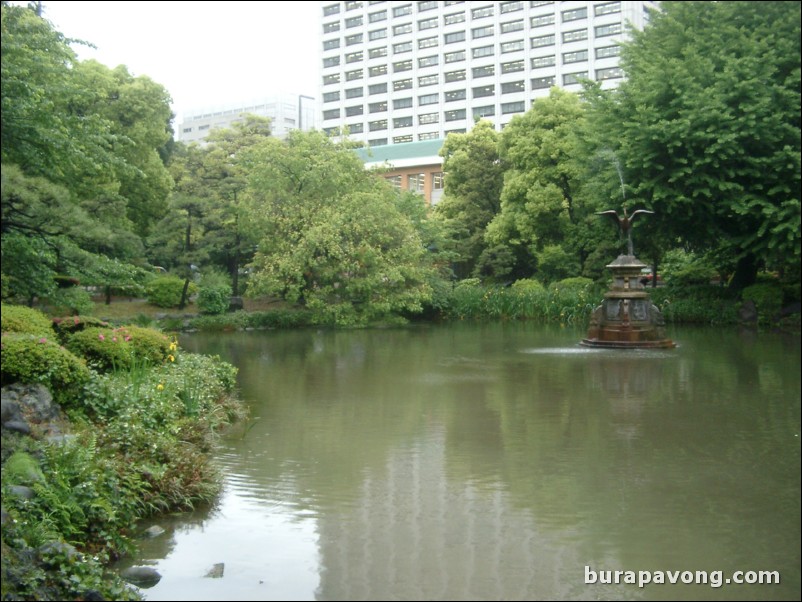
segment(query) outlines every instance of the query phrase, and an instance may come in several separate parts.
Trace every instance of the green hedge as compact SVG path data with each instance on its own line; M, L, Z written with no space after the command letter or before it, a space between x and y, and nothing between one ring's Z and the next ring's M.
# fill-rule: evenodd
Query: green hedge
M0 304L0 308L2 328L2 333L11 332L29 334L42 337L53 336L52 322L45 314L39 311L25 306Z

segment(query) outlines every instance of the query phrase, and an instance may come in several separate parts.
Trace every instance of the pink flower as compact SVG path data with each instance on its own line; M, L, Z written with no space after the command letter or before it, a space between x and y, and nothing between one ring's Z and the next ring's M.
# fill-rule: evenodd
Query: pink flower
M102 333L98 335L98 337L100 341L104 341L105 339L105 337Z
M43 337L39 339L39 343L41 343L43 344L47 342L47 339L44 337Z
M124 339L126 342L131 341L132 336L126 336Z
M117 342L117 338L115 335L112 339L112 341L116 343Z

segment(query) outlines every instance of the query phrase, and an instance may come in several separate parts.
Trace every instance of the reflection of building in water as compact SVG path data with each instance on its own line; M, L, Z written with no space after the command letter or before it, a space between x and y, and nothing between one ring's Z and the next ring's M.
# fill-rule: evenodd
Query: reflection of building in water
M449 479L446 457L445 428L435 428L425 442L392 453L383 468L364 477L361 494L344 512L321 514L318 523L321 575L317 598L321 600L348 599L551 599L582 596L585 589L582 577L583 563L572 546L565 545L566 538L572 537L564 529L545 531L537 526L530 510L513 507L507 494L499 484L465 483L460 479Z

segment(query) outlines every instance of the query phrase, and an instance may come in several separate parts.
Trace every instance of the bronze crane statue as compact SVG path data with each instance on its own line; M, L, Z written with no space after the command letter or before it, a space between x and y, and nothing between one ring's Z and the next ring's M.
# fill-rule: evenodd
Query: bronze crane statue
M637 215L642 214L653 214L653 211L645 210L637 210L632 213L632 215L628 216L626 211L626 207L623 208L623 217L619 216L614 209L595 213L598 215L608 215L615 221L618 226L620 232L626 236L629 256L634 256L634 251L631 233L632 224Z

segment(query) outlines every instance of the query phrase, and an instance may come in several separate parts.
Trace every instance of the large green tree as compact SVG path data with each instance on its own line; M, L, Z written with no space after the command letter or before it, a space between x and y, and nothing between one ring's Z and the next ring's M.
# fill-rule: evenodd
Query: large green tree
M448 247L455 255L454 270L458 279L473 276L480 256L486 249L485 228L500 211L504 168L499 156L499 135L490 121L484 120L478 122L470 132L463 134L449 134L440 153L444 160L443 169L447 174L444 197L436 207L436 215L443 220L448 230Z
M740 288L754 281L758 267L799 269L800 257L800 2L664 2L643 32L632 31L633 39L622 50L622 63L627 79L603 106L610 139L617 141L616 154L620 157L634 196L654 210L660 227L691 248L714 253L722 264L735 265L734 287Z
M433 269L423 242L411 220L399 210L398 195L385 181L366 171L356 154L348 146L336 144L319 132L294 132L284 141L269 138L247 152L247 168L250 174L249 217L261 233L248 291L249 295L269 295L300 303L313 310L320 321L355 324L402 313L420 311L430 295L429 282Z

